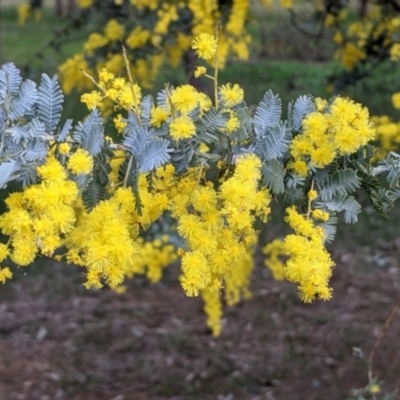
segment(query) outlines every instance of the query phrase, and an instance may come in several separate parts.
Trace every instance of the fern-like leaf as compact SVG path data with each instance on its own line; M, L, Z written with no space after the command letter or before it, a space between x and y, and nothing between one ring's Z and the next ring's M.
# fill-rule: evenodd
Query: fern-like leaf
M46 142L41 141L37 139L32 139L34 140L29 141L23 154L23 157L24 161L29 162L39 162L43 161L46 157L48 151L48 147Z
M360 187L361 183L356 171L352 169L346 169L342 170L338 170L328 177L327 181L320 192L321 200L324 201L330 201L334 197L338 195L346 195L354 192Z
M98 110L94 109L84 122L79 122L75 129L73 133L73 139L79 143L84 148L93 156L96 156L101 150L104 144L104 137L103 130L104 130L102 118Z
M51 80L47 74L42 74L41 78L41 82L38 88L38 115L45 125L48 133L53 133L60 121L63 101L65 100L56 76L54 76Z
M282 102L278 94L274 95L272 91L268 90L264 95L262 100L257 107L254 116L254 126L255 132L259 135L263 135L267 129L273 127L278 124L281 118L282 108Z
M28 79L21 84L17 97L12 99L10 109L11 111L9 116L10 120L14 121L24 116L26 113L31 111L38 99L38 92L36 87L36 83Z
M219 112L213 107L205 113L201 119L195 122L196 130L196 134L201 141L206 143L210 143L218 141L218 131L224 130L229 119L229 114L225 112Z
M62 142L65 141L69 133L72 128L73 120L71 119L67 119L64 123L64 124L60 131L56 137L56 138L58 142Z
M279 122L278 124L272 127L266 128L266 130L262 132L260 131L256 131L255 146L255 151L258 156L262 159L267 160L271 160L283 157L284 154L288 151L288 147L290 140L290 130L285 122Z
M4 188L7 183L14 178L14 174L17 170L19 165L17 161L13 160L12 161L4 162L0 164L0 189Z
M22 79L19 71L13 63L8 63L3 65L0 69L0 99L10 95L15 95L18 93Z
M170 153L174 150L169 148L169 141L162 139L156 139L151 142L143 149L138 158L139 170L141 172L149 172L155 169L168 162L170 158Z
M148 126L150 121L151 113L151 111L154 105L153 98L151 95L147 95L142 99L140 107L141 118L143 125Z
M279 194L284 193L285 188L284 187L284 179L286 172L283 166L279 161L275 160L271 160L266 162L262 167L262 179L264 184L267 188L271 190L271 192L275 194Z
M22 187L25 188L33 184L37 183L38 179L37 170L38 164L33 162L29 163L23 163L18 169L18 174L16 180L17 182L21 182L22 183Z
M317 204L318 207L325 208L331 211L336 212L340 212L344 211L344 219L346 223L356 223L358 219L357 216L361 211L361 207L359 203L355 199L353 196L342 195L338 195L328 202L318 203Z
M291 112L290 119L291 125L293 130L297 132L301 130L302 124L304 119L306 115L314 111L315 111L315 107L313 99L311 95L302 95L297 98L293 105Z

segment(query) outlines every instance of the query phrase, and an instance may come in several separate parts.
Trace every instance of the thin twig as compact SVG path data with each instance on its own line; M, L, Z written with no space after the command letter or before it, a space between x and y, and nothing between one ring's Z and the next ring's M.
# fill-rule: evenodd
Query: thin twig
M83 69L80 69L80 70L84 75L86 77L98 88L105 94L106 94L106 90L98 84L94 78Z
M372 369L374 357L376 351L380 343L384 336L387 332L396 313L400 307L400 299L397 304L396 304L387 320L386 320L384 325L377 340L376 341L372 351L368 360L368 378L370 382L373 378L373 371Z

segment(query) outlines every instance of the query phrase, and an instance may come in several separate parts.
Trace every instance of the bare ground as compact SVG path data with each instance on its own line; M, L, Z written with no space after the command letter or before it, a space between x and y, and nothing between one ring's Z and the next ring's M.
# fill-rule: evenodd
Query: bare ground
M351 388L362 387L367 383L367 366L352 356L352 347L359 347L369 355L385 321L400 297L400 235L395 223L383 232L384 222L368 223L339 233L339 244L332 249L337 265L332 282L334 293L333 301L306 305L300 302L292 284L273 281L259 258L253 284L254 298L225 311L223 334L214 339L206 328L201 301L185 297L176 281L177 270L174 266L168 271L163 282L153 286L140 278L130 282L128 291L120 296L110 291L90 292L81 287L82 276L79 269L49 262L21 271L15 282L0 287L0 400L66 400L199 399L235 400L242 399L295 400L346 399ZM400 315L397 315L379 347L374 362L374 371L385 383L388 390L400 389Z

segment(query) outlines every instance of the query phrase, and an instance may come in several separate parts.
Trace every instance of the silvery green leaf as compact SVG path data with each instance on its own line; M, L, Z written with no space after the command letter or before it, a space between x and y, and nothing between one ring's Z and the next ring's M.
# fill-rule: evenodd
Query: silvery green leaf
M276 194L280 194L284 193L285 189L284 184L284 179L286 172L283 166L279 161L275 160L265 162L262 167L262 179L264 184L272 193Z
M148 127L150 120L152 108L154 107L153 97L150 95L148 95L143 98L141 102L140 109L142 124Z
M255 140L255 151L258 156L263 160L271 160L283 157L286 152L288 151L288 147L290 142L290 130L286 122L280 121L277 125L270 127L266 127L264 131L259 130L255 130L256 137Z
M338 170L331 174L323 185L320 191L320 196L322 201L330 201L334 196L339 195L346 195L354 192L360 187L361 183L356 171L352 169L346 169L342 170Z
M156 139L151 142L143 149L138 158L139 170L141 172L149 172L155 169L168 162L170 158L170 153L174 150L169 148L169 141L162 139Z
M21 84L18 94L15 98L12 99L10 107L11 112L9 116L12 121L14 121L22 117L33 108L38 99L38 92L36 87L36 83L28 79Z
M64 124L58 135L57 134L56 138L58 142L63 142L66 140L69 133L72 127L73 120L71 119L67 119L64 123Z
M272 91L268 90L264 95L263 100L259 104L256 109L254 116L254 129L257 134L262 135L268 128L273 127L278 124L281 118L282 108L282 102L278 94L274 95Z
M104 130L103 121L101 115L96 107L88 116L83 123L79 121L74 131L72 137L76 141L93 156L97 155L101 150L104 144Z
M14 173L17 171L19 164L18 162L13 160L13 161L4 162L0 164L0 189L4 188L7 183L14 178Z
M315 111L315 107L313 99L311 95L303 95L298 97L294 103L292 111L290 117L289 115L289 120L291 124L292 129L297 132L301 130L302 124L305 117L308 114Z
M0 97L4 98L8 95L15 95L18 93L20 85L22 81L19 70L15 67L14 63L9 62L3 65L0 69Z
M39 162L43 161L46 157L48 151L48 147L46 142L41 141L38 139L31 139L26 146L23 156L24 161L29 162Z
M339 195L327 202L318 202L317 205L318 208L325 208L331 211L335 212L339 212L344 211L344 219L346 223L356 223L358 219L357 216L361 211L361 207L359 203L355 199L353 196Z
M218 141L219 131L226 129L226 125L229 119L229 114L226 112L222 112L218 111L212 106L206 113L204 113L201 119L195 122L196 130L196 135L201 141L206 143L210 143Z
M48 133L53 133L57 126L60 120L64 97L56 76L54 76L51 80L47 74L42 74L41 78L41 82L38 88L38 115L45 125Z

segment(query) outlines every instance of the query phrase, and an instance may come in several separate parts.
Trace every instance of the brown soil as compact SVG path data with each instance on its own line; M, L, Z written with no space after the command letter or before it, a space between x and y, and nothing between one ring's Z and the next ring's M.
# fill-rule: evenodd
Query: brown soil
M332 250L337 265L332 282L334 293L333 301L304 305L298 298L293 284L272 281L269 272L259 265L254 275L253 299L225 311L223 334L214 339L206 327L201 301L185 297L176 281L177 268L173 267L167 272L163 282L152 286L143 279L136 279L129 283L127 293L119 295L110 291L90 292L81 287L81 270L63 265L46 262L20 271L14 282L0 287L0 400L68 400L201 399L234 400L243 399L294 400L347 399L350 389L365 386L367 382L367 365L352 356L352 347L359 347L369 356L384 323L400 296L400 238L398 228L394 226L383 231L384 223L368 223L339 232L338 244ZM374 371L384 382L389 392L400 388L400 316L399 312L378 348L374 362Z

